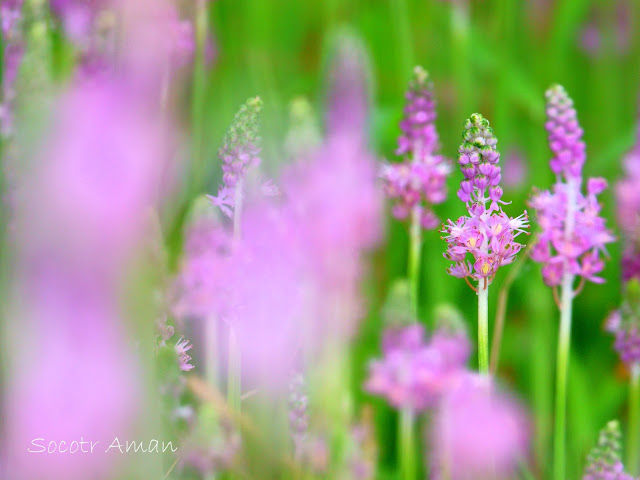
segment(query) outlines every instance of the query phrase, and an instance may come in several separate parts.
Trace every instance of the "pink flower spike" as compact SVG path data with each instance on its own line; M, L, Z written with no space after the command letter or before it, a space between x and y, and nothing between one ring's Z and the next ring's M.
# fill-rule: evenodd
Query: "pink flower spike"
M466 204L468 215L460 217L455 223L450 220L443 227L444 239L448 242L445 257L458 264L448 269L450 275L460 278L471 276L478 281L483 281L487 287L499 267L512 263L523 246L514 239L522 233L527 234L528 220L526 212L515 218L510 217L502 211L500 204L504 204L501 199L503 192L497 184L500 178L499 154L495 148L497 141L487 120L478 114L473 114L465 125L464 140L458 151L463 164L461 169L464 177L457 195ZM473 259L473 274L466 274L466 258L469 254Z
M403 220L409 217L412 211L420 210L420 221L422 228L429 229L436 228L439 222L431 207L446 200L446 179L451 171L449 160L435 153L439 147L438 135L434 124L436 116L432 84L426 71L420 67L416 67L406 97L405 116L400 125L403 133L399 139L396 154L408 156L407 160L401 163L383 165L380 175L384 183L384 188L388 197L396 201L392 211L395 218ZM458 194L464 199L466 194L462 189Z
M601 252L606 252L605 246L615 239L606 226L604 218L600 216L601 206L595 197L606 189L607 183L603 178L592 178L587 181L587 196L581 192L582 169L585 159L585 145L581 139L582 131L577 122L573 103L563 88L556 85L547 91L548 106L547 111L548 119L549 143L554 156L551 161L551 168L559 177L550 190L535 193L530 202L535 211L538 222L542 230L538 237L539 247L535 247L532 252L532 259L543 264L542 273L545 283L550 286L559 286L565 274L572 274L594 283L602 283L604 279L595 275L604 269L604 263L599 256Z

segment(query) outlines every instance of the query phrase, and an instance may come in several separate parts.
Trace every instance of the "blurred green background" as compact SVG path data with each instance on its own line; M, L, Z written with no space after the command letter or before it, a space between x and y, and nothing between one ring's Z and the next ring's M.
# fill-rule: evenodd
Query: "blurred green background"
M640 57L640 1L574 0L487 0L450 2L430 0L219 0L208 4L208 21L216 41L217 63L204 74L202 151L199 155L206 174L198 189L215 192L220 175L215 153L237 106L249 96L260 95L265 101L265 162L274 172L283 160L282 142L287 132L290 101L301 95L310 100L322 125L322 104L325 87L328 38L345 26L362 38L370 56L372 89L371 145L378 155L392 161L404 100L404 92L414 64L424 65L433 78L439 104L437 125L444 155L455 156L464 119L475 110L484 114L494 126L505 166L516 151L522 154L528 173L521 187L507 189L504 199L513 201L504 211L515 216L523 210L534 186L546 190L552 183L544 122L544 90L552 83L562 83L573 98L585 133L588 156L584 176L605 176L612 185L620 175L622 157L635 143ZM604 285L587 285L575 304L570 375L569 419L569 478L579 478L587 452L595 444L598 430L611 418L626 419L626 375L601 324L609 311L617 306L620 296L619 265L620 247L612 246ZM538 266L528 260L514 282L509 299L499 374L501 381L516 391L530 409L535 427L535 475L546 478L550 464L553 386L558 313L550 290L543 285ZM372 256L373 267L366 282L370 311L353 346L354 391L360 404L375 403L382 468L394 465L395 420L393 412L381 402L361 392L367 360L378 353L382 322L379 312L392 282L406 275L407 232L404 225L388 217L385 242ZM445 246L437 231L425 232L421 293L421 318L428 325L432 324L435 306L444 302L458 306L467 318L471 337L475 337L475 295L462 281L446 275L447 261L441 256ZM456 169L450 180L450 199L437 210L442 220L459 217L465 210L454 194L461 176ZM512 266L501 269L490 291L490 319L494 315L498 290ZM609 226L615 229L615 204L612 187L602 197Z

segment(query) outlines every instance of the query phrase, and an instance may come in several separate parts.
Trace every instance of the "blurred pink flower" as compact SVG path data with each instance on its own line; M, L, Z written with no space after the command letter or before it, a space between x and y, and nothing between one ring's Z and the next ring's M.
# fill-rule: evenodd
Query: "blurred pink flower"
M192 317L204 318L218 311L217 301L226 284L225 275L231 252L231 235L216 219L204 217L197 220L187 229L180 269L173 286L173 313L180 318Z
M508 154L504 160L502 170L502 182L506 188L514 189L518 189L522 187L528 175L528 167L527 162L522 153L518 150L513 150Z
M59 103L46 148L31 191L38 191L38 202L34 202L31 196L22 200L32 205L32 214L39 217L39 227L45 229L52 243L59 243L75 257L89 258L97 255L108 263L121 250L126 252L141 231L143 224L141 220L159 192L162 169L167 167L167 129L145 108L140 108L139 99L122 80L106 75L79 81L64 95Z
M345 338L352 334L362 313L359 293L360 281L365 267L363 254L380 240L382 198L376 184L375 161L355 138L341 136L328 138L323 146L306 162L300 162L285 172L281 190L287 202L286 208L299 229L312 273L317 294L314 298L315 306L313 310L317 316L314 325L318 338Z
M219 291L215 292L221 319L230 325L236 335L241 352L243 375L254 380L264 380L272 388L282 388L286 385L295 366L305 325L304 321L307 309L305 286L307 282L304 267L306 260L295 223L276 206L266 204L250 206L244 211L242 223L243 237L235 246L223 272L225 283Z
M132 433L133 421L139 413L141 394L138 364L131 345L127 345L122 316L113 293L116 288L86 265L84 269L70 267L65 261L45 256L25 263L23 285L17 286L16 294L30 301L15 308L14 313L20 320L20 350L11 352L18 368L10 379L6 409L7 429L7 461L8 477L17 480L46 479L83 480L90 478L105 478L118 467L121 461L103 453L115 436L124 437ZM98 442L95 453L72 455L59 450L73 448L71 441ZM79 447L87 452L90 447L86 444ZM38 454L43 447L52 452Z
M602 36L598 26L595 22L591 22L582 27L580 33L579 44L582 50L589 56L593 57L600 53L602 45Z
M326 131L328 137L336 137L343 136L357 143L365 143L367 139L370 111L369 72L370 66L364 45L358 37L349 33L342 32L335 39L335 43L329 65L328 78L326 112Z
M432 470L432 478L456 480L473 480L481 478L490 478L501 479L512 478L519 463L527 460L529 441L529 432L528 421L523 410L513 399L498 391L489 377L473 374L459 377L459 384L448 392L439 406L430 430L430 463Z
M20 65L24 54L24 49L21 26L22 16L22 0L12 0L8 1L3 1L0 7L0 19L2 23L2 41L3 56L2 73L2 101L0 104L0 132L3 137L9 137L13 132L13 103L16 95L15 88L15 83Z
M424 330L421 324L414 324L404 327L389 328L385 331L383 341L383 359L371 361L369 368L369 377L364 388L371 393L382 396L395 408L409 408L417 412L435 406L459 376L465 372L465 366L470 353L470 345L467 336L461 332L451 332L443 329L437 331L428 342L424 337Z
M87 46L95 20L101 9L108 7L112 3L112 0L51 0L50 5L52 12L59 18L66 33L73 41Z
M138 425L143 397L141 374L133 342L127 339L127 310L121 294L132 266L130 260L144 232L149 207L158 203L158 193L168 191L161 181L170 153L167 115L160 116L159 96L139 89L138 79L125 69L119 74L104 72L75 79L55 103L47 137L36 155L23 166L17 189L15 260L12 312L20 326L20 342L15 341L19 332L9 329L11 357L18 367L11 372L6 409L9 478L17 480L110 478L119 470L126 457L103 454L116 436L126 440ZM35 455L27 450L39 437L45 447L72 448L71 441L99 442L99 453L74 455L67 453Z

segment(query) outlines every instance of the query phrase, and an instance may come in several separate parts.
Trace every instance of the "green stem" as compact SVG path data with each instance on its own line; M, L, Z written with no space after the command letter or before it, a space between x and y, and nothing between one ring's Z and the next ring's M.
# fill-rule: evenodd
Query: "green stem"
M197 192L200 187L200 182L203 177L202 166L203 161L202 156L205 104L205 52L207 29L207 4L206 0L198 0L196 4L195 25L195 31L196 47L193 72L191 113L192 131L192 155L191 182L190 187L192 192Z
M574 275L570 273L565 273L563 278L561 304L561 314L559 332L557 355L555 411L554 448L554 480L565 480L566 462L566 416L567 394L567 383L570 348L570 339L572 315L572 308Z
M238 342L233 326L230 326L228 340L228 357L227 398L229 407L236 412L240 412L241 392L241 360ZM241 220L243 205L243 182L240 178L235 185L233 220L233 240L235 246L241 240Z
M414 480L417 478L416 463L416 459L414 431L414 413L410 408L404 407L399 414L399 434L400 442L399 441L400 450L399 454L400 458L401 480Z
M562 284L561 303L560 307L561 315L557 354L555 416L554 445L554 480L566 480L566 427L567 383L570 348L570 342L573 298L575 294L573 288L575 276L569 270L569 263L565 260ZM567 178L567 190L566 213L564 229L564 236L568 241L572 237L575 224L575 217L576 201L579 184L578 180L574 178Z
M477 295L478 295L478 365L480 373L485 374L489 374L489 345L488 322L488 285L483 288L482 281L479 283Z
M419 310L419 296L421 256L422 237L422 233L420 221L420 212L419 208L414 208L411 213L411 219L409 237L408 272L410 291L410 298L414 316L417 321Z
M628 431L627 454L627 467L631 475L636 476L640 471L640 363L632 364L629 397L629 420Z

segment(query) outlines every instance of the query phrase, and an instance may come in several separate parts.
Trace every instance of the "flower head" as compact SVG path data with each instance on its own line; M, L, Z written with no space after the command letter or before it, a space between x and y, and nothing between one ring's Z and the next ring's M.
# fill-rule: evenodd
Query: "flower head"
M597 446L592 449L587 458L587 464L584 471L583 480L633 480L632 476L624 472L624 467L621 460L621 447L620 443L621 437L620 427L618 421L610 421L600 432Z
M426 71L417 65L406 96L407 101L404 111L404 117L400 124L402 132L398 142L397 154L409 156L406 162L391 164L385 164L382 168L380 175L384 182L386 194L396 201L392 214L399 219L406 219L416 208L423 228L433 228L439 223L430 206L444 202L446 195L446 179L451 170L449 163L446 158L435 153L439 147L438 135L435 126L436 115L432 84Z
M458 162L464 177L457 195L467 206L468 216L462 216L455 222L449 220L441 232L446 233L447 251L444 256L455 263L449 268L449 274L461 278L471 277L486 284L491 282L499 267L512 263L523 246L514 239L522 233L527 233L528 219L526 211L516 218L509 217L500 206L503 191L499 184L501 177L501 170L498 164L500 155L496 148L497 140L487 120L481 114L474 114L466 121L463 136L463 142L458 150ZM466 261L469 253L474 262Z
M598 274L604 269L604 262L599 258L606 244L615 239L610 231L606 229L605 220L600 215L601 207L596 198L606 187L606 181L601 178L592 178L588 180L586 194L581 193L582 169L585 159L585 146L582 140L582 130L577 123L576 114L573 104L562 87L554 86L547 93L548 102L547 109L548 120L546 127L549 133L549 144L554 156L549 164L558 178L550 191L536 192L529 204L535 209L538 222L542 229L531 255L532 259L543 264L542 272L545 283L549 286L557 286L561 284L563 276L568 273L599 284L604 281Z

